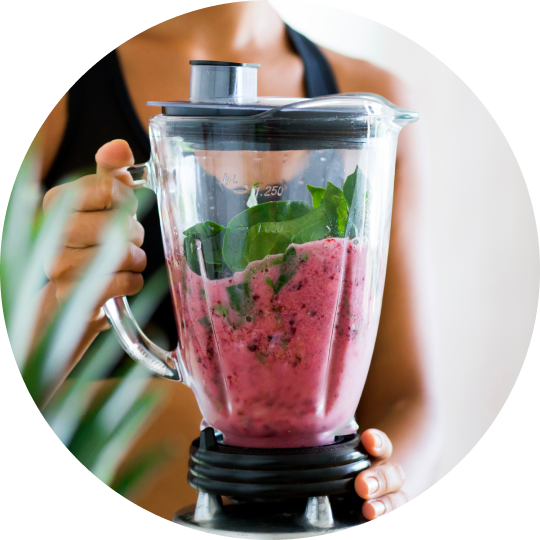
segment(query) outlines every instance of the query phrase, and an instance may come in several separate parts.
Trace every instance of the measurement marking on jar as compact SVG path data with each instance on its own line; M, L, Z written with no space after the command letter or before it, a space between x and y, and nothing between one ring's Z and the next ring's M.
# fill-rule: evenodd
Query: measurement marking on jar
M284 188L282 185L267 185L263 194L264 197L276 196L280 196L283 194ZM258 195L258 192L259 188L257 187L256 195Z
M232 178L227 175L227 173L225 173L223 179L223 184L235 183L239 183L238 182L236 179L236 173Z

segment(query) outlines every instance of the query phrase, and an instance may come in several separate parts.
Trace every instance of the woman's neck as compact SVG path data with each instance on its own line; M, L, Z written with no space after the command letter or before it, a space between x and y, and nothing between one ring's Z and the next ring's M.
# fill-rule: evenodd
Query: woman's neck
M201 58L211 58L226 57L231 61L236 61L235 55L241 54L245 58L246 49L252 51L255 57L263 51L273 50L278 54L281 45L285 47L284 32L284 24L268 2L263 0L229 3L191 12L164 22L136 36L134 40L147 40L165 42L171 47L185 48L189 43L189 49L196 50Z
M147 125L149 117L159 112L145 105L149 98L164 101L189 99L190 59L259 63L263 68L258 73L258 85L259 95L275 95L305 97L303 63L294 50L288 38L285 25L266 1L248 1L222 5L192 12L162 23L142 33L117 48L123 75L132 101L143 126Z

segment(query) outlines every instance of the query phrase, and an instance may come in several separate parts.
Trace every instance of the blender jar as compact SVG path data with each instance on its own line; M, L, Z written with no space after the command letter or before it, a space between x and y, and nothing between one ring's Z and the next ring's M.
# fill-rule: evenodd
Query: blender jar
M198 85L189 102L162 103L164 114L150 119L151 161L138 169L146 176L145 181L157 194L163 239L179 338L177 350L168 354L149 342L134 321L124 298L107 302L106 311L127 352L162 376L181 380L193 390L204 418L203 423L221 432L227 445L257 448L288 448L331 444L337 436L354 433L358 429L354 416L369 368L379 321L388 250L397 139L402 126L417 119L416 113L400 109L374 94L346 94L306 100L257 98L249 79L256 66L197 63L192 67L192 84ZM228 86L219 95L221 68L229 73ZM236 86L230 84L233 70L237 69Z

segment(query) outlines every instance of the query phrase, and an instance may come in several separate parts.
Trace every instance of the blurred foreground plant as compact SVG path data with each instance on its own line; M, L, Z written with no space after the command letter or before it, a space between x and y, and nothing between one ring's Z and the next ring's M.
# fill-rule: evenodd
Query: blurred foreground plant
M126 236L121 223L113 220L104 233L99 251L68 299L58 310L44 329L37 330L41 303L40 292L47 282L43 268L53 263L62 245L62 235L77 192L73 189L59 199L52 210L44 217L40 209L40 191L36 171L36 161L31 149L21 166L10 200L3 232L0 268L1 287L4 315L13 352L27 388L53 430L74 455L96 476L128 498L164 459L164 449L160 448L135 458L123 467L123 473L119 476L118 468L129 448L159 404L160 396L146 389L150 374L134 363L120 379L96 392L95 383L109 374L122 356L122 351L112 331L101 333L76 367L76 375L63 382L75 352L86 330L88 321L98 299L106 289L110 277L125 255ZM167 276L164 268L154 274L132 304L132 310L143 326L168 291Z

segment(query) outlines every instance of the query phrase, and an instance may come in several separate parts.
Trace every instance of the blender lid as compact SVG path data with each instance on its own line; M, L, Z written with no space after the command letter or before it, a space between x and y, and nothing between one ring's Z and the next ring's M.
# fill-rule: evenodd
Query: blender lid
M175 117L251 117L272 111L281 118L310 120L321 119L349 120L368 117L385 116L394 118L394 123L404 125L417 119L417 113L399 108L377 94L363 93L341 94L310 99L287 97L258 97L257 92L257 74L260 64L200 60L191 60L190 99L186 101L148 101L147 106L161 106L163 115Z
M164 115L171 116L251 116L298 101L300 98L265 98L259 99L257 95L257 71L261 64L198 60L191 60L190 89L190 99L185 101L161 102L157 101L147 102L148 106L160 106Z
M366 93L339 94L314 98L258 97L257 92L257 78L258 64L248 64L197 60L191 62L190 99L186 101L157 102L152 100L148 105L162 107L163 114L155 116L151 121L155 124L165 124L167 137L179 137L195 149L203 148L210 143L222 150L252 149L257 150L295 150L308 149L357 148L365 144L368 138L393 132L395 136L403 126L416 120L419 115L415 112L399 108L378 95Z
M286 98L270 97L268 98L262 98L254 102L248 103L221 101L216 100L209 102L177 101L169 102L151 101L147 102L147 106L160 106L162 109L162 114L169 116L203 116L207 117L216 116L252 116L299 101L306 98Z

